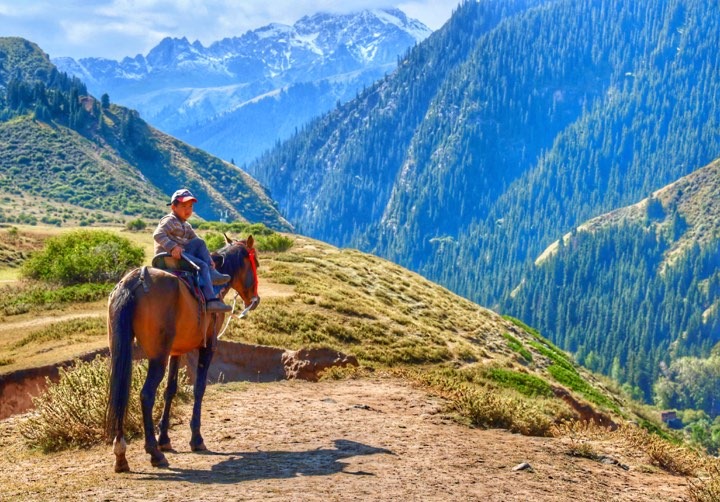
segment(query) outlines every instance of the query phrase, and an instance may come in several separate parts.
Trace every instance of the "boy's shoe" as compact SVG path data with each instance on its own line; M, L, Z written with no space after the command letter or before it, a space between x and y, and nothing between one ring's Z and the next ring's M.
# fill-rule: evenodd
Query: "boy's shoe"
M211 269L210 274L211 280L213 285L222 285L228 283L231 279L230 275L220 273L215 269Z
M210 313L223 313L232 311L232 307L226 304L220 299L216 298L207 301L206 306L206 311Z

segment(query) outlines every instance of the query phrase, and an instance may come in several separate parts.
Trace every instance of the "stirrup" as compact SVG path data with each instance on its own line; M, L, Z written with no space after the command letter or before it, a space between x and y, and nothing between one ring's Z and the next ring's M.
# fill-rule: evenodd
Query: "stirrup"
M224 313L232 311L232 307L224 303L222 300L216 298L206 301L206 311L210 313L216 313L220 312Z

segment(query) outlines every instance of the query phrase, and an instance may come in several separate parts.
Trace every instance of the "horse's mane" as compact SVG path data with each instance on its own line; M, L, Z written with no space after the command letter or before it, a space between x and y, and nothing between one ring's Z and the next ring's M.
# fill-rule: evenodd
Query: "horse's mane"
M223 248L219 249L216 253L223 258L223 264L219 269L221 272L226 271L234 271L243 266L243 260L251 257L247 247L245 240L239 240L225 245ZM255 256L255 265L260 266Z

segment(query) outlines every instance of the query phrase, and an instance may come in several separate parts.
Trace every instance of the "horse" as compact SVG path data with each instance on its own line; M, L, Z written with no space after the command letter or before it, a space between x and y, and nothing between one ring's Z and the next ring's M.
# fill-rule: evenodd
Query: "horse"
M179 356L195 349L199 350L198 364L194 386L194 403L190 427L192 432L190 446L192 451L206 450L200 430L202 400L206 389L208 369L217 343L218 331L225 318L225 313L206 313L187 285L174 274L154 267L143 267L126 273L111 293L108 302L108 334L110 350L110 382L106 421L108 437L113 438L114 472L126 472L130 470L125 454L127 446L124 435L123 424L128 404L132 374L133 340L139 345L148 360L148 371L141 393L141 403L146 452L150 455L151 464L156 467L169 467L163 451L173 450L168 433L171 402L177 390ZM246 307L243 315L258 306L260 299L257 292L257 262L252 235L241 241L233 241L225 235L226 245L212 256L220 272L230 275L231 279L220 292L220 299L232 288L242 299ZM157 389L170 362L164 407L159 426L159 438L155 437L152 415Z

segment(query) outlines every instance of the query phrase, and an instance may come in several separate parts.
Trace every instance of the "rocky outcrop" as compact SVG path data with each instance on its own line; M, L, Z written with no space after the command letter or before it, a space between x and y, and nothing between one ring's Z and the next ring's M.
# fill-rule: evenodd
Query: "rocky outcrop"
M285 351L281 358L285 373L286 378L291 379L302 379L312 381L317 381L324 370L333 367L358 366L358 361L354 356L345 354L328 349L301 349L297 351Z

